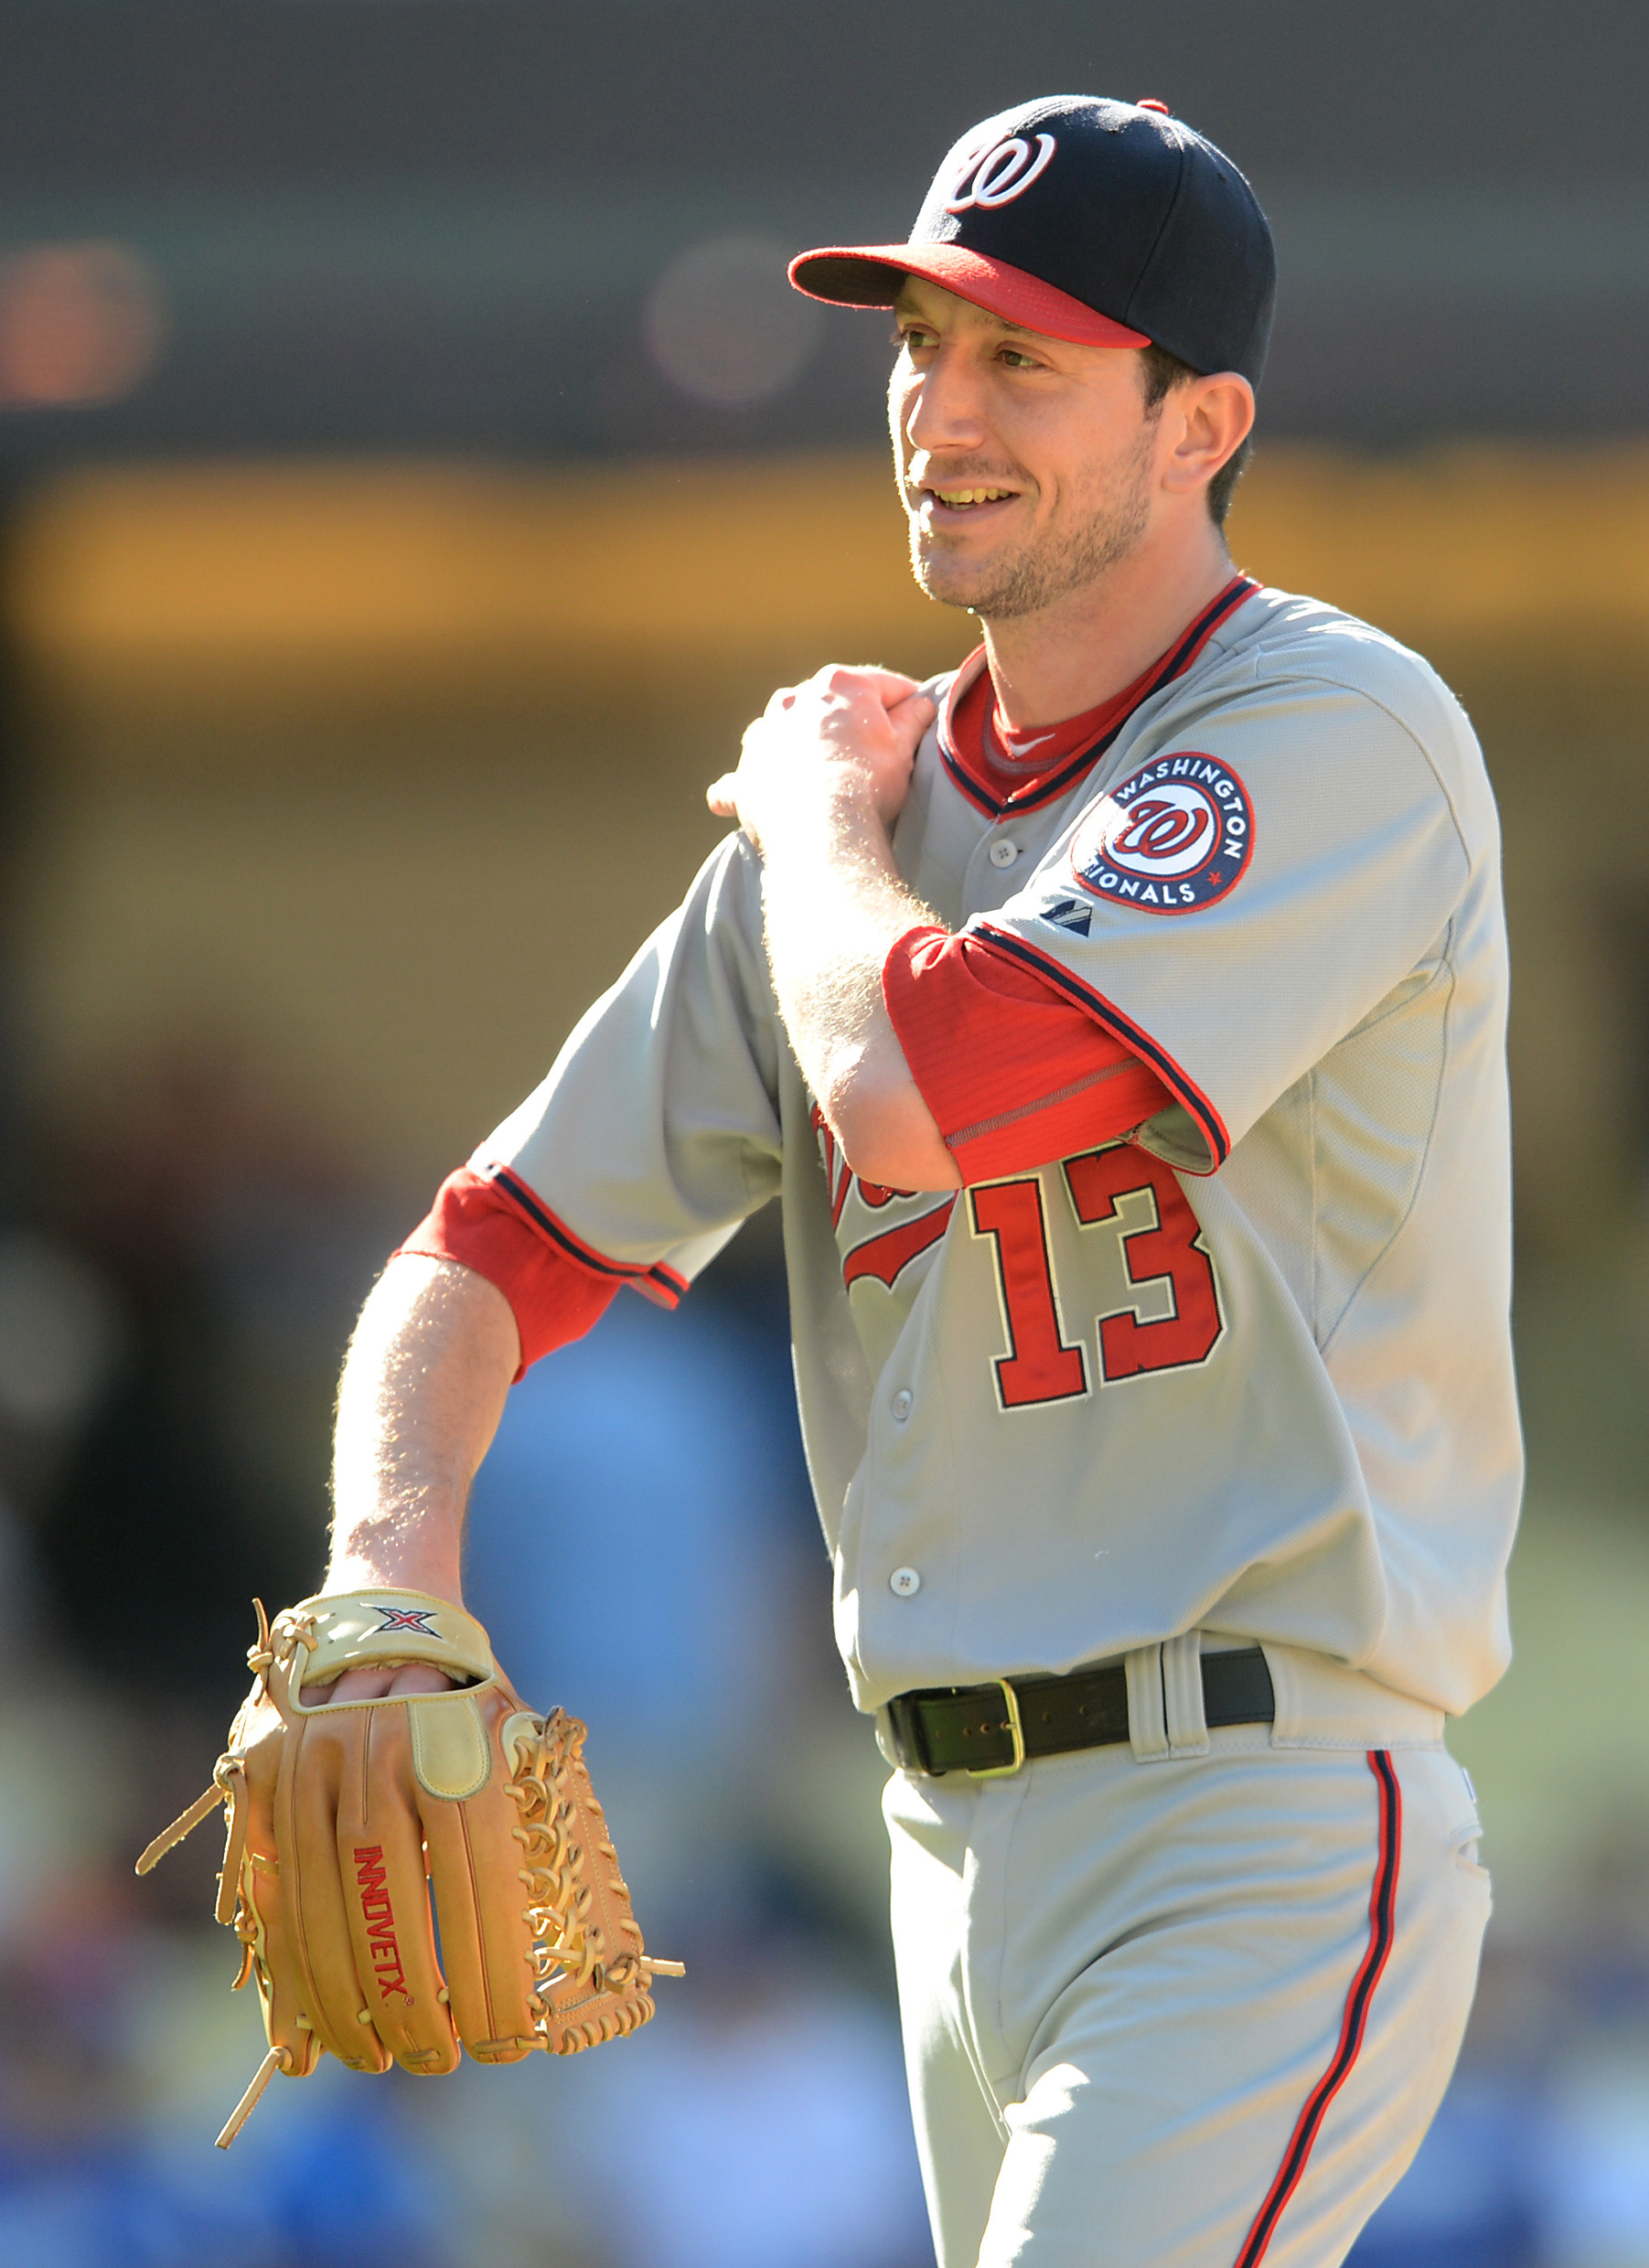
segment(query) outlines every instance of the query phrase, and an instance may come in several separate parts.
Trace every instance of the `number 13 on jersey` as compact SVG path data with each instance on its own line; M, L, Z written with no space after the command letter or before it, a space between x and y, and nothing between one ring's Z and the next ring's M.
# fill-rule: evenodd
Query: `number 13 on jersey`
M1116 1238L1130 1298L1097 1316L1099 1377L1105 1385L1205 1363L1223 1334L1224 1321L1216 1278L1195 1217L1175 1174L1164 1162L1125 1142L1065 1160L1061 1169L1065 1193L1080 1233L1108 1232ZM1067 1340L1049 1244L1042 1180L1031 1176L976 1186L968 1193L972 1233L991 1242L1008 1352L993 1363L998 1400L1006 1412L1086 1396L1090 1355L1085 1334ZM1147 1305L1167 1311L1144 1321L1140 1310Z

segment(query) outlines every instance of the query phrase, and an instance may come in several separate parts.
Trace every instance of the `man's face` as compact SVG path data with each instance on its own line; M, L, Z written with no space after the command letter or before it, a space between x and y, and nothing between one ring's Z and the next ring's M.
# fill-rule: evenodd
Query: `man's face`
M902 347L890 380L890 422L917 580L934 598L999 621L1033 613L1096 581L1134 549L1151 523L1160 418L1145 413L1138 350L1076 346L1022 329L926 281L908 278L895 311Z

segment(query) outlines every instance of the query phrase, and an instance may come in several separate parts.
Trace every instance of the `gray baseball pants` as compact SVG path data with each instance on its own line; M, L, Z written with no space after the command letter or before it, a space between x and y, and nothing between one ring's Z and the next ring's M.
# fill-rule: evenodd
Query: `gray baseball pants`
M1447 2086L1470 2007L1490 1898L1470 1782L1437 1739L1415 1739L1415 1708L1346 1671L1315 1735L1309 1701L1280 1725L1204 1730L1192 1755L1113 1747L1048 1758L997 1781L895 1772L888 1789L894 1941L913 2111L940 2268L1333 2268L1412 2158ZM1352 1746L1357 1730L1389 1738Z

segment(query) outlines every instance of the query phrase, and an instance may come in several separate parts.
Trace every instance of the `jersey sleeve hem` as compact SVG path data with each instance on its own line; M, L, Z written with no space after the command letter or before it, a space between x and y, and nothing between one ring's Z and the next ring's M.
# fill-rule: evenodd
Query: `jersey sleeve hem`
M568 1260L612 1283L615 1289L627 1284L660 1306L674 1309L690 1288L689 1278L664 1263L629 1264L615 1261L579 1237L511 1168L487 1161L473 1161L468 1171L498 1192L500 1200L514 1207L521 1217Z
M1199 1170L1204 1175L1217 1171L1229 1158L1232 1143L1226 1125L1215 1105L1168 1051L1102 994L1078 979L1062 962L1042 952L1014 933L982 920L969 924L969 932L1033 971L1066 999L1082 1009L1107 1032L1150 1069L1194 1122L1206 1147L1208 1162ZM1199 1171L1184 1165L1180 1170Z
M668 1267L626 1268L586 1246L512 1173L506 1188L499 1169L478 1170L472 1166L458 1170L443 1182L431 1211L391 1256L411 1255L454 1262L488 1279L508 1300L517 1325L521 1354L513 1380L546 1353L585 1335L626 1281L659 1304L673 1307L687 1288L686 1280Z
M883 966L883 993L905 1063L967 1186L1025 1171L1126 1136L1171 1105L1172 1094L1138 1050L1101 1025L1089 1010L970 928L958 934L918 925L894 941Z

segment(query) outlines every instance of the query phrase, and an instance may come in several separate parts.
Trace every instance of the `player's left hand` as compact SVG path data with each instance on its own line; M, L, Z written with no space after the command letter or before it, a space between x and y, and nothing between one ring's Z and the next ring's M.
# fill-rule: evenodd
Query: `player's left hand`
M706 791L710 808L720 816L735 817L756 846L788 810L825 797L869 795L878 818L888 826L902 808L917 745L935 715L935 705L908 677L876 668L831 665L799 685L776 690L763 715L745 731L738 770L720 776Z

